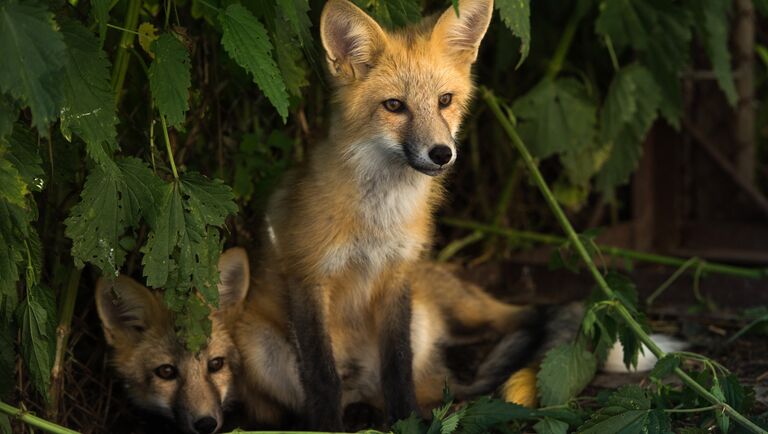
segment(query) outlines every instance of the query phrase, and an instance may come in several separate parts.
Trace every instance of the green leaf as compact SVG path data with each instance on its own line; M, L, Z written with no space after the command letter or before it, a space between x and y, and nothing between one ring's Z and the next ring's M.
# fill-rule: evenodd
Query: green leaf
M85 141L88 154L100 165L112 165L112 155L117 148L116 133L117 118L114 95L110 83L110 65L95 36L80 24L74 21L67 21L61 26L66 48L64 77L60 81L61 93L63 97L63 105L61 111L61 132L70 143L72 131Z
M719 85L731 106L735 106L737 99L737 94L731 68L731 58L729 48L729 25L731 14L731 0L700 0L693 2L685 2L692 9L696 31L706 50L712 64Z
M527 409L517 405L488 397L483 397L467 405L463 412L463 416L459 422L459 428L454 432L457 434L479 434L489 432L491 428L497 425L506 423L525 415Z
M3 185L0 189L0 200L4 200L19 207L25 207L25 197L28 192L27 186L22 179L19 172L5 156L2 147L0 147L0 185Z
M149 68L149 75L150 87L154 101L158 108L161 115L165 117L170 126L178 127L184 123L185 114L189 107L189 91L191 84L190 60L188 51L184 44L173 33L163 33L152 45L152 49L155 56L153 61Z
M41 134L47 135L47 125L57 118L60 98L56 84L63 62L65 49L62 36L55 28L53 17L44 6L29 3L3 2L0 6L0 56L3 60L3 66L0 70L0 91L7 93L30 107L33 117L33 124Z
M519 122L518 130L534 156L544 158L556 153L579 150L592 144L595 138L596 108L594 102L590 100L584 87L580 82L567 78L554 81L545 79L513 104L512 109Z
M668 376L678 367L679 367L681 362L679 356L672 354L667 354L659 360L657 362L653 369L650 371L649 376L656 379L661 380Z
M672 432L669 418L663 411L651 409L651 401L646 392L637 385L628 385L620 388L609 397L606 406L593 413L589 420L578 429L578 433L587 434L616 433L643 433L666 434Z
M642 145L646 135L656 118L661 101L661 91L650 72L640 65L633 65L618 71L609 88L605 104L601 112L601 142L609 145L610 153L597 178L597 187L605 191L628 181L630 175L637 166L642 150Z
M276 30L283 29L290 30L290 34L294 36L298 41L301 47L309 46L313 43L310 29L312 25L308 15L310 8L308 0L277 0L277 5L280 11L280 15L288 24L288 26L277 26ZM279 45L275 46L279 49Z
M28 191L42 191L45 181L45 172L42 166L42 161L39 154L37 137L33 131L20 124L15 126L9 141L10 148L8 153L5 157L9 160L18 171L23 181L26 185Z
M274 39L277 62L284 80L287 91L293 96L301 96L301 89L308 85L307 72L302 63L303 56L302 51L288 32L288 26L277 25L272 35Z
M235 3L227 7L219 16L223 32L221 43L229 55L242 67L251 74L255 82L264 93L278 112L284 121L288 118L288 95L281 74L272 56L272 46L264 26L249 11L239 4Z
M36 284L27 287L27 295L19 308L18 319L21 335L21 354L29 373L31 381L36 391L47 400L55 348L56 305L53 293L49 288Z
M72 208L70 215L65 222L65 234L73 241L72 254L78 267L82 267L86 261L97 266L103 273L113 276L117 274L124 260L124 253L119 244L120 237L130 228L138 226L142 214L151 219L154 199L152 191L160 188L160 181L143 162L135 158L124 158L117 161L118 172L108 172L98 166L93 169L86 180L81 196L81 201Z
M207 319L210 306L218 306L218 260L222 247L217 228L223 226L227 216L237 211L231 190L219 180L211 181L196 173L183 174L178 182L174 181L158 188L162 193L158 200L159 206L156 217L149 220L152 230L143 249L144 254L143 263L148 286L165 289L164 298L167 306L174 312L182 313L176 316L179 333L190 349L197 350L203 345L210 331L210 323ZM196 296L196 291L202 296L202 300Z
M542 405L547 406L562 405L582 391L594 376L597 366L597 361L594 355L586 349L584 343L578 342L558 346L547 352L542 362L540 371L537 375L537 385Z
M112 2L111 0L91 0L91 3L93 11L93 16L99 27L99 48L104 43L107 27L109 20L109 13Z
M569 425L567 423L554 419L549 418L545 418L540 421L534 425L534 431L539 434L567 434Z
M755 0L753 1L755 9L758 11L759 15L760 13L764 18L768 18L768 0Z
M661 89L662 101L660 108L662 115L674 126L678 126L682 108L682 99L679 76L683 69L689 63L691 34L690 28L691 18L687 11L676 4L663 0L614 0L605 2L596 23L596 32L610 38L616 49L631 47L641 53L641 58L648 67Z
M392 431L396 434L422 434L426 431L424 426L421 420L415 413L411 413L411 414L408 418L400 420L392 426Z
M495 5L499 11L500 16L505 25L517 36L521 39L520 52L520 59L517 65L518 68L527 57L530 49L530 0L496 0Z
M418 22L421 18L421 2L417 0L389 0L385 1L375 0L352 0L356 5L368 11L374 18L379 23L384 27L390 29L394 29L405 26L412 23Z

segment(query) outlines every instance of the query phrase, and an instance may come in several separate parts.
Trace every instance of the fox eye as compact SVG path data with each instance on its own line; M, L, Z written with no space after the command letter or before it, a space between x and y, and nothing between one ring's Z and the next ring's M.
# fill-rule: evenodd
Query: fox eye
M160 378L164 380L174 380L177 376L177 369L173 365L167 364L163 364L155 369L154 373Z
M405 104L401 101L396 99L389 99L382 102L385 109L391 112L396 113L402 112L405 108Z
M212 373L216 372L220 370L221 370L224 365L224 358L222 357L216 357L218 358L211 359L208 363L208 371Z
M440 109L441 108L445 108L449 106L451 104L452 100L452 94L450 93L446 93L441 95L440 95L438 100Z

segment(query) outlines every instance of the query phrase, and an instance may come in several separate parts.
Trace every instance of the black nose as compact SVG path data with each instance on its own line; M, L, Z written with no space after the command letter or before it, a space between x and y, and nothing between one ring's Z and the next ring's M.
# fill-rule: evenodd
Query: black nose
M432 162L441 166L447 163L451 160L452 156L452 151L450 147L445 145L435 145L429 152L428 154Z
M217 426L217 421L212 417L209 416L198 419L194 424L195 431L199 434L209 434L213 433Z

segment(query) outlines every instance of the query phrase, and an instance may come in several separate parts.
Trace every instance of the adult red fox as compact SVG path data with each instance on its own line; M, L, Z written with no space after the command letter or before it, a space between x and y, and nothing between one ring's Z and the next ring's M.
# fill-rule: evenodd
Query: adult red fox
M372 357L379 377L369 387L381 391L388 420L402 419L417 409L412 368L411 334L419 332L411 326L411 282L406 279L432 242L433 210L441 198L441 178L457 157L456 137L473 92L471 68L493 13L493 0L459 0L459 15L452 7L439 16L398 31L385 31L372 18L348 0L330 0L321 14L320 31L334 87L332 119L327 141L310 150L306 163L288 174L268 205L266 220L268 245L261 263L265 291L274 291L274 303L284 303L285 316L276 319L289 327L298 358L299 374L310 428L335 431L341 428L341 399L347 380L337 374Z
M582 310L580 304L548 307L517 306L504 303L490 296L478 287L458 279L445 266L422 260L407 275L412 291L412 319L410 323L411 347L416 400L420 409L425 413L441 402L445 384L460 399L468 399L498 391L506 400L529 406L536 404L535 366L547 349L571 339L577 332ZM231 331L242 358L241 396L252 423L283 427L290 423L287 416L306 416L306 400L312 399L301 380L301 365L279 293L272 291L257 276L249 282L246 253L228 254L228 269L246 270L236 276L243 280L231 279L223 291L234 306L231 310ZM357 402L363 402L384 409L379 356L376 350L377 345L362 341L356 356L337 366L337 374L343 381L341 407ZM473 379L467 383L459 381L448 367L445 350L449 347L467 343L479 336L486 337L490 334L498 339L492 349L484 355Z

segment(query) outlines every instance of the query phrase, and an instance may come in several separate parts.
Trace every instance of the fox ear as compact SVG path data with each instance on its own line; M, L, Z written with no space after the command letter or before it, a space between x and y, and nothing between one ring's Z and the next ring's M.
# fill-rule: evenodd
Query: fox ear
M101 320L107 342L111 345L118 339L124 338L135 339L151 325L152 321L162 315L161 308L158 300L149 289L129 277L120 275L114 281L101 277L97 283L96 292L96 304L98 313Z
M436 23L432 35L432 40L462 56L462 60L474 63L477 57L479 45L489 26L493 13L493 0L459 0L459 17L454 8L450 7L442 14Z
M220 257L218 266L220 274L220 283L218 284L219 296L219 304L221 309L229 308L241 303L247 294L250 282L249 263L246 251L242 248L237 247L226 250Z
M330 71L333 76L345 75L351 78L362 76L366 73L385 43L386 35L380 26L362 10L347 0L329 0L323 9L320 21L320 31L322 43L326 51Z

